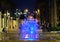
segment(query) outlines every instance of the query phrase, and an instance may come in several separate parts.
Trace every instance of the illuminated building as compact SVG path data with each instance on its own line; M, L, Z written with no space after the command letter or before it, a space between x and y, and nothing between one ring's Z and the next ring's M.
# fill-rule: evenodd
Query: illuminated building
M8 17L7 22L7 32L9 32L10 24L10 13L7 12L7 19Z
M6 30L7 24L6 13L4 15L4 27Z
M19 21L19 18L16 18L16 28L18 32L19 28L19 23L20 25Z
M2 13L0 11L0 32L2 32L2 23L1 25L2 21Z
M13 20L13 17L8 17L11 18L9 19L10 21L8 22L9 25L8 25L9 28L8 28L8 32L18 32L19 29L19 22L18 22L18 18L16 18L16 20ZM11 20L10 19L11 19Z
M2 18L3 23L2 21L3 25L3 29L4 27L4 18Z
M19 26L18 19L16 20L12 20L11 23L12 21L11 26L13 27L11 27L10 31L17 32L18 32ZM12 24L13 24L14 25L12 25Z
M12 31L13 25L13 17L11 17L10 26L12 27L10 28Z

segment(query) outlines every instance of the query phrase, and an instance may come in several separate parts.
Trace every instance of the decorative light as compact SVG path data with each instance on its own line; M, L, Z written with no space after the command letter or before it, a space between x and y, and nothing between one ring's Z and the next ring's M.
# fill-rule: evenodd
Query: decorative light
M3 15L6 16L6 13Z
M34 12L37 13L37 11Z
M36 31L38 29L38 25L36 21L36 19L32 20L26 19L28 20L24 20L20 27L21 34L20 35L20 39L25 40L36 40L38 38ZM37 38L36 37L37 35Z
M25 9L25 12L28 12L28 9Z
M10 13L7 13L8 16L10 16Z
M19 15L21 14L19 13L18 13Z
M21 11L20 14L23 14Z
M17 8L16 11L18 10Z
M38 12L41 12L39 11L41 10L37 9Z
M40 14L40 9L37 9L37 13Z

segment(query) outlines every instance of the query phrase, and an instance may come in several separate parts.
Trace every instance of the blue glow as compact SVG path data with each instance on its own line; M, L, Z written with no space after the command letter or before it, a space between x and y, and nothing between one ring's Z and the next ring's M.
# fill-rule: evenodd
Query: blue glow
M20 27L21 29L20 30L21 34L20 35L20 39L25 40L36 40L38 38L36 30L38 29L38 25L35 19L33 20L24 20ZM37 37L37 38L36 39L36 37Z

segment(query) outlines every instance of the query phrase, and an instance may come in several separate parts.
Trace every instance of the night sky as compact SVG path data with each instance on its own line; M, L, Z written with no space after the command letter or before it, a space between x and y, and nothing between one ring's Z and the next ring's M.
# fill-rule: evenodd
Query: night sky
M19 9L23 9L27 8L31 10L35 8L36 2L38 0L10 0L17 6L15 7Z
M48 3L47 4L48 0L1 0L0 3L1 5L0 6L2 6L2 8L15 8L16 10L16 8L24 10L24 9L29 8L27 9L32 10L37 7L46 7L48 6ZM47 5L47 6L46 6L46 5Z
M41 18L47 19L46 18L50 16L48 15L50 11L50 5L51 7L50 3L51 5L50 0L0 0L0 10L4 10L2 11L4 14L4 11L8 10L9 8L12 15L10 16L14 16L13 15L16 10L17 9L21 9L22 11L27 8L27 10L28 8L30 12L33 12L33 10L39 8L41 11Z

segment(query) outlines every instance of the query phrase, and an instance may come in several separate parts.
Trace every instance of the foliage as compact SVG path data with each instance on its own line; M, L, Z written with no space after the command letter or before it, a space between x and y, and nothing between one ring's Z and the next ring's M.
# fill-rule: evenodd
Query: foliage
M54 27L54 26L49 29L52 31L60 31L60 26Z

